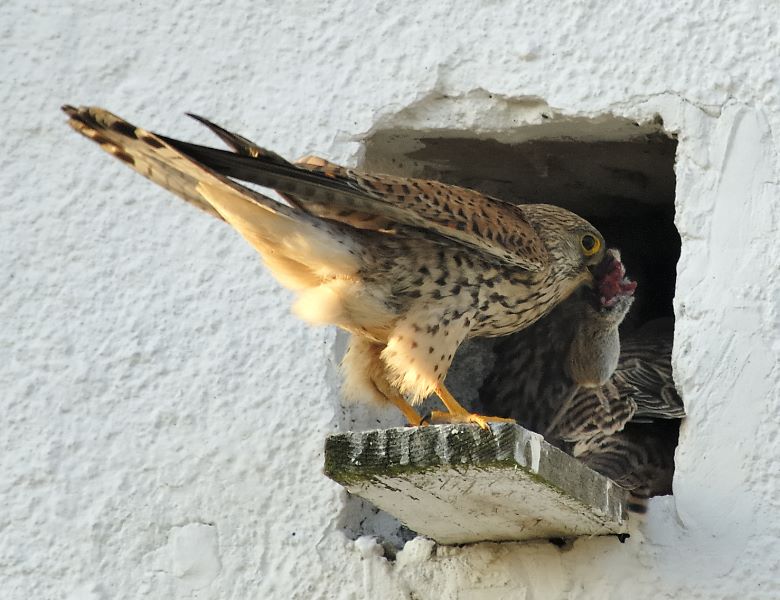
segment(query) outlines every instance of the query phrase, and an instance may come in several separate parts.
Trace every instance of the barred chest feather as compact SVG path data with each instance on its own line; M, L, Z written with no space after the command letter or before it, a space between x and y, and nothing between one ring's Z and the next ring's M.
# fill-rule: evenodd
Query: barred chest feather
M425 312L442 327L457 326L466 330L466 337L491 337L505 335L526 327L538 320L574 291L584 280L572 279L571 274L548 271L533 273L499 266L469 252L461 250L440 249L436 254L411 253L404 256L403 263L406 273L398 278L399 284L392 294L399 312L406 313L412 305L428 305L431 310Z

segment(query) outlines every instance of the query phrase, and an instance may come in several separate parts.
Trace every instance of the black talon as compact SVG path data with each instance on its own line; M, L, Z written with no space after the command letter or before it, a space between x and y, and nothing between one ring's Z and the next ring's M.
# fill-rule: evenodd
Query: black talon
M430 426L432 423L431 418L432 420L432 411L428 411L421 417L420 424L421 425L424 423Z

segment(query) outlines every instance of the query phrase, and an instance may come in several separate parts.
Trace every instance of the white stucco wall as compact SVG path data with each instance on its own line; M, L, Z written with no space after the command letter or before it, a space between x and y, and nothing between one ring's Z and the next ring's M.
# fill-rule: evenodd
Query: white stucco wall
M350 2L120 2L116 0L36 3L7 0L0 6L3 130L0 140L0 495L0 596L11 599L226 598L780 598L780 554L778 381L780 270L780 12L774 3L707 2ZM213 140L181 113L194 110L292 157L311 151L355 165L363 138L377 125L501 129L537 121L540 102L564 115L594 117L608 113L645 121L660 112L669 131L679 134L676 222L683 241L676 301L675 371L690 416L681 432L674 498L656 499L626 545L611 539L580 540L564 552L547 543L438 548L416 539L391 563L368 540L355 544L342 534L344 493L321 474L323 438L339 426L335 330L307 328L288 314L288 299L239 236L147 182L70 131L57 107L64 102L102 105L139 124L187 139Z

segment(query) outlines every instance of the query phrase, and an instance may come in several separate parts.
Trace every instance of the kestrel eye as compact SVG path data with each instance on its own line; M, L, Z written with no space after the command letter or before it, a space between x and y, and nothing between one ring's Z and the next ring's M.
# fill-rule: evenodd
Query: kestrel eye
M585 234L581 239L581 245L583 252L586 256L591 256L595 254L599 251L601 245L600 240L589 234Z

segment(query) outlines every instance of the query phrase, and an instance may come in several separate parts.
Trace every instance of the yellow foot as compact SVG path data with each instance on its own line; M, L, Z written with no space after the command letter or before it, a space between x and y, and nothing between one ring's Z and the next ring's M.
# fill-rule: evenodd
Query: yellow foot
M488 429L488 422L495 422L516 423L514 419L508 418L485 416L468 412L464 407L459 404L443 384L439 384L436 389L436 393L447 408L448 412L436 411L432 411L431 416L431 422L438 418L443 422L450 423L473 423L478 425L483 429Z
M430 418L432 423L455 423L476 424L483 429L489 429L488 423L494 422L499 423L516 423L515 419L499 417L491 416L485 416L467 412L466 411L453 413L440 411L431 411Z

